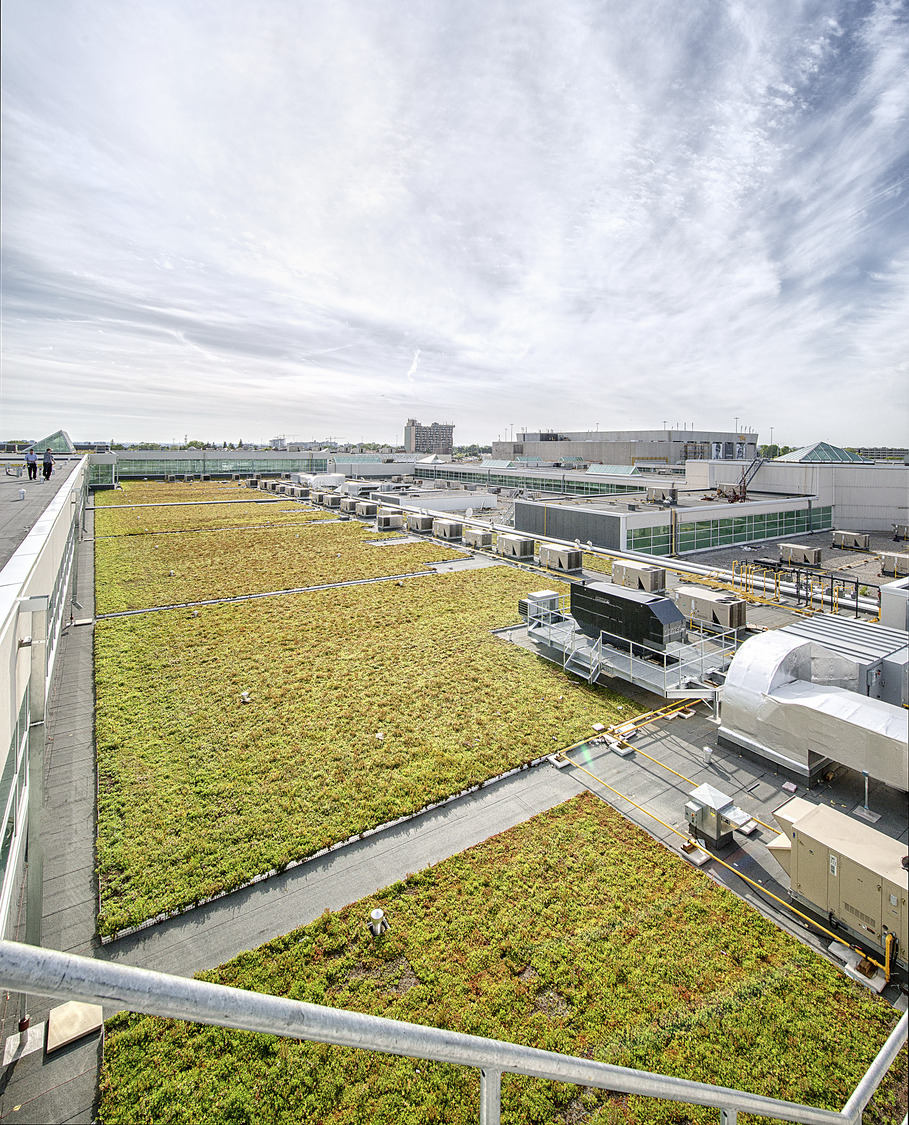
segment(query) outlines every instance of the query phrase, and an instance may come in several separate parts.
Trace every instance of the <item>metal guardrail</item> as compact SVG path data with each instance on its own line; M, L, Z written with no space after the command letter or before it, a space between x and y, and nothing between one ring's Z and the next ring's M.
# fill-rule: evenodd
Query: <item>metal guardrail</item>
M198 981L3 940L0 944L0 987L12 991L105 1004L147 1014L472 1067L481 1071L480 1125L499 1125L501 1105L501 1075L505 1072L721 1109L723 1125L734 1125L738 1111L809 1125L855 1125L906 1039L909 1016L904 1015L842 1111L825 1110L714 1085L611 1065L515 1044Z

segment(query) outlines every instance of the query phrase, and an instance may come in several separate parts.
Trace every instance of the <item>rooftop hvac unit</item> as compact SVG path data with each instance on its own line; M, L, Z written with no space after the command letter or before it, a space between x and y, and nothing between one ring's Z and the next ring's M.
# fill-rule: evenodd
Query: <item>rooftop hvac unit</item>
M338 509L341 507L342 497L336 493L326 493L323 500L324 506L329 509Z
M210 474L204 474L200 477L202 481L211 481L211 478L212 479Z
M571 586L571 613L582 632L598 638L602 631L623 639L663 650L671 644L685 642L687 634L686 618L671 599L655 594L631 590L611 583L590 583L586 585L576 583Z
M893 524L894 532L894 540L901 541L909 540L909 525L905 524Z
M426 533L431 533L433 529L433 517L417 513L409 513L407 516L407 528L411 531Z
M177 479L176 475L171 474L166 476L166 482L171 483L175 483Z
M540 552L540 565L551 569L568 573L582 570L582 551L573 549L557 547L541 543Z
M630 560L617 560L613 561L612 572L613 583L627 588L643 590L649 592L656 592L666 590L666 573L665 568L655 566Z
M516 535L501 534L497 535L496 552L504 558L529 561L533 560L536 546L535 540Z
M558 620L562 619L559 610L559 594L554 591L545 590L531 593L519 600L518 606L519 614L523 620L542 620L548 623L552 623L554 615L558 615Z
M687 617L712 623L728 629L743 629L747 627L746 615L747 611L747 603L734 595L723 591L717 591L695 586L679 586L675 591L675 601L681 612Z
M886 552L881 555L882 563L882 572L886 575L897 577L909 576L909 554L896 552Z
M819 567L821 563L821 548L797 544L780 544L779 546L779 559L781 563Z
M278 494L282 494L286 495L288 491L288 486L283 483L278 483L275 490Z
M341 511L348 514L355 514L357 509L358 502L356 498L351 496L342 497L340 504Z
M647 492L647 498L649 502L676 504L678 500L678 494L675 487L648 487Z
M833 540L833 547L845 549L866 550L870 550L870 535L847 531L835 530Z
M734 805L732 799L705 782L690 793L685 809L690 835L709 841L716 848L722 847L731 842L734 830L752 831L756 824L749 814Z
M325 493L319 490L310 490L310 499L313 504L318 505L323 505Z
M377 504L372 501L365 501L361 500L356 503L356 515L360 518L372 518L376 516L377 512Z
M465 528L463 536L463 540L466 546L477 548L483 548L488 549L492 547L493 543L493 536L491 531L487 531L481 528Z
M909 876L902 864L907 845L837 810L796 797L779 807L773 814L782 832L768 843L769 850L790 877L790 896L819 912L883 955L888 935L896 938L896 961L905 968L909 963Z
M463 524L457 521L439 518L434 518L432 526L432 533L434 537L452 540L458 540L462 538L463 534Z
M258 480L254 477L247 477L245 482L248 488L258 488Z
M386 514L377 514L377 530L381 531L386 530L401 529L404 525L404 514L400 512L395 512Z
M193 482L194 478L193 474L183 474L183 482Z

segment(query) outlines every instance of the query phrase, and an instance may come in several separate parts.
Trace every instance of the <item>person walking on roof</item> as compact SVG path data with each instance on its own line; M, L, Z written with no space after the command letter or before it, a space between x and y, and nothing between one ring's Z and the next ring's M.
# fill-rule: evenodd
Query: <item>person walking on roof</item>
M43 458L43 473L44 481L48 481L50 478L53 470L54 458L51 449L46 449Z
M37 456L35 450L32 448L27 451L25 458L29 480L37 480Z

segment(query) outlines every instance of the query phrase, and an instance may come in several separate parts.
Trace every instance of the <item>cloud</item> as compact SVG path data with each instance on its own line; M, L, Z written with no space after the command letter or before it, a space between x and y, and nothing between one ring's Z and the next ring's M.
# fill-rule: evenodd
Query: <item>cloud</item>
M735 415L787 441L904 442L909 292L907 229L909 27L900 3L797 0L718 6L705 0L513 5L506 0L340 1L278 0L264 8L228 1L127 8L106 0L39 5L13 0L6 6L3 44L5 215L3 415L10 430L44 432L63 424L74 434L154 439L169 428L203 427L212 438L312 429L399 441L406 416L452 418L460 441L487 440L512 422L526 426L647 425L674 415L708 426L731 426Z

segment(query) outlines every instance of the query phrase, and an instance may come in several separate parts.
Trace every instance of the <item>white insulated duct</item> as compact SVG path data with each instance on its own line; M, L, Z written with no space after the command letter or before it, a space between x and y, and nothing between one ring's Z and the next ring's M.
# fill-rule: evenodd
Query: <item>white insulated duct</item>
M862 771L867 770L870 776L905 792L909 783L909 751L906 740L907 719L902 708L848 689L854 681L853 663L797 635L778 631L761 634L746 641L735 656L727 674L722 702L720 738L748 749L807 778L815 775L828 760Z

